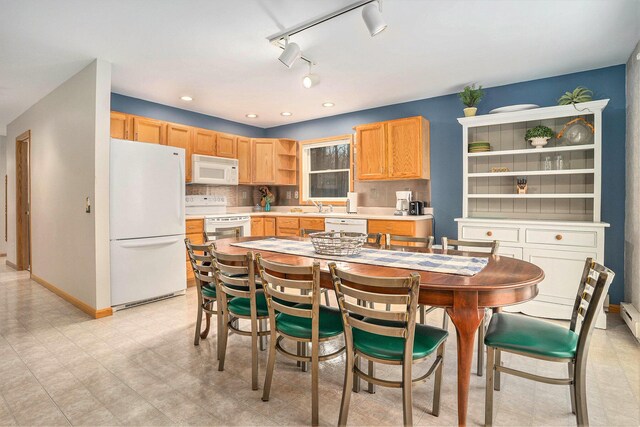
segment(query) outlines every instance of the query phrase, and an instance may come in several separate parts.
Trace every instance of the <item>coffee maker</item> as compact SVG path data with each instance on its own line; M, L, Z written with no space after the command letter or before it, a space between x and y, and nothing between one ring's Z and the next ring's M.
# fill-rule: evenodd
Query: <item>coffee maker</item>
M404 216L409 214L410 203L412 200L412 191L396 191L396 209L394 215L400 216Z

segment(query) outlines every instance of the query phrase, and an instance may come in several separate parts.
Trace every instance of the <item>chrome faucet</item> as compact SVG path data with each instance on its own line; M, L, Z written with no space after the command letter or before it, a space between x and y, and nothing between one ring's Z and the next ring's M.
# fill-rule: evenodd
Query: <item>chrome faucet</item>
M312 199L312 203L318 208L318 212L321 213L322 213L323 205L321 201L320 202L316 202L316 201Z

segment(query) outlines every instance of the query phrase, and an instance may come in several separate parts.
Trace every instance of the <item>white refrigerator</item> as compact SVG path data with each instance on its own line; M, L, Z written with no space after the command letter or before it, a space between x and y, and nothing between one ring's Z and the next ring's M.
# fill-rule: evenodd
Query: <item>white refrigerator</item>
M161 145L112 139L110 149L110 211L111 305L117 308L125 308L130 305L153 300L182 291L186 288L185 249L184 245L185 229L185 149Z

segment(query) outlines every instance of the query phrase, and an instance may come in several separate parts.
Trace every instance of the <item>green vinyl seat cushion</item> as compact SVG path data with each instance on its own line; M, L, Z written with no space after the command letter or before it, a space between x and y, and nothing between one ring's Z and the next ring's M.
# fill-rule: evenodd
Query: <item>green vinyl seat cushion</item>
M311 339L312 331L312 319L300 317L283 313L279 313L276 317L276 321L277 329L283 333L294 337ZM340 311L338 309L320 305L319 312L319 339L334 337L343 333L343 328ZM296 304L293 308L307 309L311 309L311 304Z
M400 337L391 337L372 333L353 327L352 330L353 342L355 349L366 355L385 360L399 361L403 359L405 339ZM413 359L419 359L427 356L434 352L442 342L446 340L448 333L446 330L428 325L416 324L413 352ZM401 327L402 323L369 318L364 318L364 322L385 326L394 326Z
M229 301L227 306L230 313L242 316L251 316L250 307L250 298L239 297L235 297ZM261 292L262 293L256 293L256 310L257 316L269 316L265 294ZM292 306L296 304L279 300L282 305Z
M578 334L565 327L548 322L519 315L499 313L492 316L484 341L487 346L526 353L538 356L561 358L574 358L576 353Z
M214 286L204 285L206 286L202 286L202 294L207 297L212 298L216 298L216 289Z

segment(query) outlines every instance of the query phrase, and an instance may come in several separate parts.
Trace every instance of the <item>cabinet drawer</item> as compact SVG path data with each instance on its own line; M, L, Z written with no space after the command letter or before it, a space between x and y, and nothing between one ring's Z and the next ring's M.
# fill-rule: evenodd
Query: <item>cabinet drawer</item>
M277 217L276 220L277 227L279 228L283 227L284 228L299 228L299 218L293 217L295 218L289 217Z
M300 218L299 220L300 228L308 230L320 230L324 231L325 225L324 218Z
M203 233L203 220L201 219L194 219L190 220L186 220L186 234L195 233Z
M499 246L498 251L498 255L518 259L523 259L523 249L521 248L513 247Z
M486 226L466 226L462 226L462 233L461 240L469 239L470 240L494 240L506 242L519 242L519 229L517 228L496 227Z
M299 235L299 230L296 228L278 227L277 232L277 236L287 236L298 237Z
M526 243L540 244L559 245L568 246L587 247L592 248L596 247L597 239L597 233L593 231L574 231L560 230L538 229L526 229Z
M413 236L415 232L415 221L408 221L398 220L394 221L380 220L368 220L368 233L377 233L398 235Z

